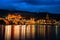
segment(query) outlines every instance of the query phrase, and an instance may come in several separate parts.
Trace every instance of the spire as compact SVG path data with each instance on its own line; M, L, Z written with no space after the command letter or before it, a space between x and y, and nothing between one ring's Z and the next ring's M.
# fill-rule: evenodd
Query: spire
M46 18L48 21L49 17L49 16L50 15L46 14Z

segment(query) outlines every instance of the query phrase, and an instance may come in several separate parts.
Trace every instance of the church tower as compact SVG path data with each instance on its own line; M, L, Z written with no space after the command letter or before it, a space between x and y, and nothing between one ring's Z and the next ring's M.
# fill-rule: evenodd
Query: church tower
M46 20L49 20L49 16L50 15L46 14Z

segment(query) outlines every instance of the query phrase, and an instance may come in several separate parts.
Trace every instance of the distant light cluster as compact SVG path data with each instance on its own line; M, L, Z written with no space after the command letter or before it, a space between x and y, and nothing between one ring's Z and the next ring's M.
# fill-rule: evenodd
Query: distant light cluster
M35 24L60 24L60 21L56 21L55 19L49 19L49 15L47 14L45 19L41 18L43 19L40 19L36 20L36 19L31 17L27 19L26 18L28 17L25 17L19 14L9 14L4 18L0 17L0 24L5 24L9 25L10 24L17 24L15 25L22 24L24 25L27 24L25 25L32 24L30 25Z

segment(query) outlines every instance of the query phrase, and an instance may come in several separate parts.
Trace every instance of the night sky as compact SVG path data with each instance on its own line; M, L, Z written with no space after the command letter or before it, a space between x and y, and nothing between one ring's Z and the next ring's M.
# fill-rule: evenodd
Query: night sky
M60 0L0 0L0 9L8 10L12 11L15 10L22 11L35 12L43 12L56 13L60 13Z

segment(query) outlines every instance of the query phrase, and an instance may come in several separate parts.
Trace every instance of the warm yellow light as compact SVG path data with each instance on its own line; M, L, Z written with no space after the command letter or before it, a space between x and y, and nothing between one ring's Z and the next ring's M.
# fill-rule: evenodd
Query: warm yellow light
M33 25L31 25L32 29L31 27L32 31L32 38L36 37L35 36L35 26Z
M20 34L19 36L20 32L20 25L14 25L14 40L19 40Z
M5 28L5 40L11 40L11 25L6 25Z
M25 33L26 25L21 25L21 39L24 40L25 40Z
M27 31L26 34L27 38L30 38L30 25L27 25L27 29L26 27Z

